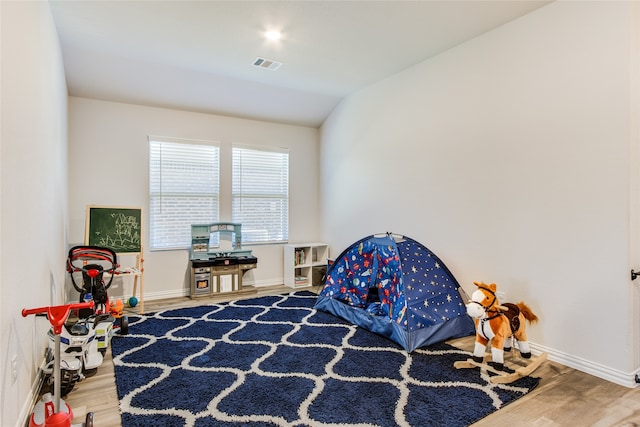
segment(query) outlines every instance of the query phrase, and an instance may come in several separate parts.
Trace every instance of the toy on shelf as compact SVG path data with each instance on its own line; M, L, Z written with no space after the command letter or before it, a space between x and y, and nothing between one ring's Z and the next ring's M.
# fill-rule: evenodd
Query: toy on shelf
M526 322L534 323L539 319L523 301L516 304L506 303L501 305L496 295L497 284L473 283L479 288L471 295L471 300L467 306L467 312L474 320L476 324L476 338L473 357L464 361L455 362L454 366L459 369L464 368L480 367L497 375L491 377L490 383L510 383L522 377L530 375L547 357L546 352L532 358L532 356L526 334ZM504 365L504 351L510 352L513 344L517 344L521 357L529 362L514 370ZM489 342L491 342L491 354L484 355Z
M73 413L69 405L61 399L61 335L71 310L90 309L94 308L94 301L89 302L27 309L22 309L22 316L25 317L32 314L46 314L51 325L55 341L53 374L54 378L54 387L53 400L50 393L45 394L40 401L36 404L29 421L29 427L38 427L42 426L47 427L69 427L73 418ZM85 422L79 426L87 427L93 427L93 413L90 412L86 414Z

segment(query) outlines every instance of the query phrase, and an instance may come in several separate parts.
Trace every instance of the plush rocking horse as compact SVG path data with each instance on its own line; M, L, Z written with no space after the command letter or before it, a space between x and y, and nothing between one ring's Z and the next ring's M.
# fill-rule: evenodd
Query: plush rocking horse
M506 303L501 305L496 295L497 284L488 285L483 283L473 282L479 288L473 292L471 300L467 306L467 313L473 318L476 325L476 340L472 359L455 362L454 367L460 368L480 367L499 375L491 377L490 382L495 383L510 383L521 377L529 375L546 359L546 352L532 358L526 335L526 322L534 323L539 319L523 301L516 304ZM515 370L504 367L504 352L511 350L515 338L522 359L530 359L530 363ZM491 341L491 355L484 356L489 341Z

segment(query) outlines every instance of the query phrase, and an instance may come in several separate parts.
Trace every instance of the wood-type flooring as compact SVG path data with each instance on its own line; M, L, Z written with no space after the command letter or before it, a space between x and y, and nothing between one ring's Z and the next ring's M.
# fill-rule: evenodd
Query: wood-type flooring
M515 426L570 426L621 427L640 426L640 388L630 389L573 369L551 361L546 361L533 375L543 378L538 387L526 396L491 414L487 417L473 424L474 427ZM72 392L67 396L66 401L74 409L74 423L83 422L87 411L93 411L95 425L102 427L121 427L121 423L114 377L114 369L110 351L108 351L104 361L95 374L78 383ZM240 299L239 295L228 295L204 299L178 298L145 302L145 309L148 313L169 308L197 305L209 302ZM289 292L290 288L278 286L259 289L257 293L240 296L244 298ZM474 342L473 336L447 341L452 345L472 352ZM135 309L126 309L132 314L137 314ZM318 288L310 289L317 292Z

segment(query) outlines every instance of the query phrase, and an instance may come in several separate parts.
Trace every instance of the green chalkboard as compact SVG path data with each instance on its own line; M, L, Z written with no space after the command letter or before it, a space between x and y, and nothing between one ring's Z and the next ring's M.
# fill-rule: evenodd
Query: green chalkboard
M107 247L112 249L117 253L142 253L142 208L98 206L91 205L87 207L87 214L85 226L85 244L90 245Z

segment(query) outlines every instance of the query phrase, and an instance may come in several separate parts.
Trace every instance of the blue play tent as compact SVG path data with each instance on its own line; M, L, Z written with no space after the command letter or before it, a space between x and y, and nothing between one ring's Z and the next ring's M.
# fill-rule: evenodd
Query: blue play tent
M475 325L467 313L460 286L443 262L425 246L408 237L387 234L380 236L369 236L354 243L340 254L328 268L325 283L315 303L315 308L332 314L396 342L410 353L417 348L452 338L475 334Z

